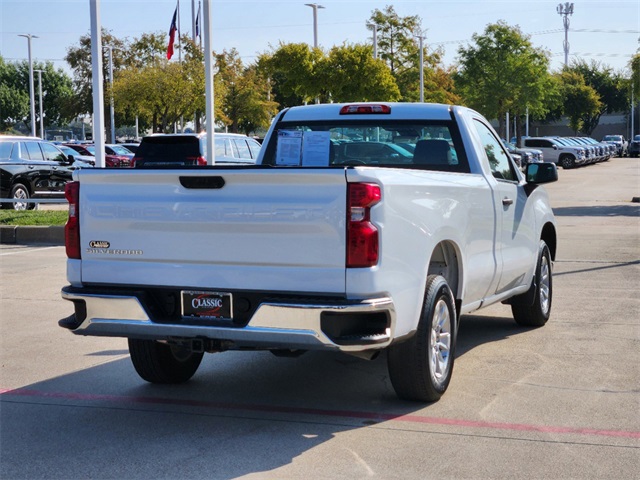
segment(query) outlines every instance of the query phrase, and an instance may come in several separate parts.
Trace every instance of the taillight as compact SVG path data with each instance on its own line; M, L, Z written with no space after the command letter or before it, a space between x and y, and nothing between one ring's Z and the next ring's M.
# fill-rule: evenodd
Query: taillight
M206 166L207 164L205 157L201 156L189 156L185 158L186 162L193 162L194 165L201 166Z
M65 190L65 197L69 205L68 218L65 227L65 243L67 256L71 259L81 259L80 242L79 217L79 192L80 184L76 181L66 183Z
M381 201L381 191L379 185L366 183L349 183L347 195L347 241L346 264L347 268L355 268L370 267L377 264L379 252L379 240L378 229L370 221L370 208Z
M346 105L342 107L340 111L340 115L351 114L390 114L391 110L390 106L382 104L355 104L351 105Z

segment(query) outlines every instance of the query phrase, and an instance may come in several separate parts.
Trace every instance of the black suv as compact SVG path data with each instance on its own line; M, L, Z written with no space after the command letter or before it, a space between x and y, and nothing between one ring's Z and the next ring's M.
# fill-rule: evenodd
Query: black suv
M30 198L64 198L64 191L65 185L71 178L74 161L73 157L68 157L52 143L33 137L9 136L0 136L0 198L5 199L13 199L13 202L2 202L2 208L19 210L36 209L38 204L26 202Z
M207 134L155 134L143 138L132 161L133 168L152 167L199 166L212 165L206 159L207 143ZM261 145L254 139L241 134L214 133L214 148L215 164L255 164Z

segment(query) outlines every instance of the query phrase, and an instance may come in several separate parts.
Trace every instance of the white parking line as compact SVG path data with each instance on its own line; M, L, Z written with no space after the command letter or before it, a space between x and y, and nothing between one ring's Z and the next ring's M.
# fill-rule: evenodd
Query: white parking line
M22 248L18 251L13 251L4 253L0 253L0 256L5 256L26 253L32 253L35 251L40 251L58 248L63 248L59 246L39 247L26 247Z

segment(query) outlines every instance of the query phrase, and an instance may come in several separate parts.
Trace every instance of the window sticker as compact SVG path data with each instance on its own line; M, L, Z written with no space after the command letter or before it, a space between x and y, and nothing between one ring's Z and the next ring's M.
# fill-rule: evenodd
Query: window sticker
M276 155L276 165L283 166L299 166L301 161L302 141L302 131L285 130L278 131Z
M305 131L303 135L302 152L302 166L328 166L330 162L330 137L331 133L328 131Z

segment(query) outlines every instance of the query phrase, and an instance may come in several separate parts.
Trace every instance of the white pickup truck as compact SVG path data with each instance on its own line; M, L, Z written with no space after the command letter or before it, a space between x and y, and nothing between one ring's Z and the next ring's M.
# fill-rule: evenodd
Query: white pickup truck
M370 359L386 349L391 383L401 399L435 402L445 391L451 378L460 316L497 302L510 303L517 324L541 327L549 319L552 297L551 267L557 244L555 220L545 190L538 184L557 180L556 165L549 163L530 164L521 174L489 123L479 113L463 107L431 104L367 103L300 106L280 111L267 134L256 166L213 166L122 170L83 169L76 171L65 192L70 205L66 233L68 287L62 288L62 297L74 303L75 313L58 323L75 334L127 337L133 366L142 378L153 383L184 383L195 374L204 353L238 349L265 349L279 355L297 355L308 350L339 351Z

